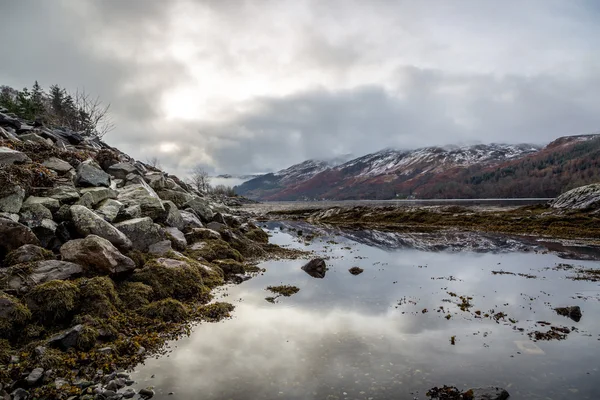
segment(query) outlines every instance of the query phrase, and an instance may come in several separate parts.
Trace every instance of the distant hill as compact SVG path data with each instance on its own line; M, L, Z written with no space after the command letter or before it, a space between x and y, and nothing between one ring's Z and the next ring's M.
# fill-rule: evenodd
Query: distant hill
M309 160L278 172L259 176L236 187L236 193L259 200L320 200L418 198L548 197L553 197L573 187L600 181L600 134L561 137L544 147L528 144L511 145L498 144L463 146L430 147L409 151L387 149L348 161L338 165L332 165L322 161Z

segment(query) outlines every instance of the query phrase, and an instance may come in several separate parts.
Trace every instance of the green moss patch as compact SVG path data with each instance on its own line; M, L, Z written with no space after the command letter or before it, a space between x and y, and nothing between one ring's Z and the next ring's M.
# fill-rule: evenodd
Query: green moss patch
M267 233L260 228L256 228L251 230L245 234L246 237L251 240L256 242L265 244L268 243L269 237Z
M68 281L54 280L42 284L33 288L26 296L26 301L29 307L33 312L34 317L44 323L53 323L65 320L69 317L76 308L79 291L76 285Z
M84 278L80 279L75 282L79 289L80 298L79 299L81 312L89 315L106 317L112 315L117 312L117 309L120 305L120 300L115 288L113 281L108 277L95 277L90 279Z
M202 258L208 261L213 261L217 259L232 259L239 262L243 261L243 258L239 251L235 250L225 241L219 239L217 240L207 240L202 243L202 247L195 249L189 249L186 253L190 258L197 259Z
M218 302L210 304L199 307L198 313L203 320L210 322L217 322L225 318L229 318L231 315L230 313L236 308L232 304L224 302Z
M148 305L140 309L139 312L147 318L158 319L165 322L183 322L188 318L189 314L187 307L177 300L171 299L166 299L151 303Z
M29 309L16 298L3 292L0 292L0 335L7 337L17 333L16 330L26 324L30 319L32 315Z
M288 297L299 292L300 290L298 287L289 285L282 285L278 286L271 286L267 287L267 290L282 296Z
M154 292L151 287L141 282L125 282L119 286L118 291L124 309L135 310L141 307L148 305L153 296Z

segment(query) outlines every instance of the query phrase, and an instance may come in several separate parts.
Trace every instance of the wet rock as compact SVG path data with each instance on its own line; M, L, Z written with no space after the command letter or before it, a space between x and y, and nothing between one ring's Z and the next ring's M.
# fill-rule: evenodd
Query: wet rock
M48 251L39 246L34 245L30 244L27 244L20 247L8 254L5 260L5 266L10 266L18 264L39 261L43 260L47 257Z
M188 211L180 211L180 214L183 220L183 229L180 229L184 231L196 228L202 228L204 227L202 223L198 217L193 213Z
M480 388L476 388L470 389L467 393L472 392L472 400L505 400L509 398L509 393L505 390L501 388L497 387L484 387Z
M324 278L326 274L327 269L325 261L321 258L315 258L304 265L301 269L313 277L318 278Z
M353 275L358 275L365 271L363 269L359 267L353 267L349 269L349 272Z
M108 222L112 222L116 220L119 214L124 207L124 204L116 200L112 199L107 199L102 202L97 208L96 213L102 217L102 218ZM141 216L141 207L139 210Z
M579 322L582 316L581 310L579 306L572 306L568 307L563 307L555 308L555 310L559 315L564 316L571 318L574 322Z
M9 165L26 163L30 163L31 159L25 154L19 151L14 150L7 147L0 147L0 165Z
M123 272L135 269L135 263L130 258L123 255L107 240L95 235L90 235L83 239L78 239L67 242L59 249L63 260L80 264L98 273L107 274L111 274Z
M64 331L50 338L47 343L49 346L54 347L60 348L61 350L66 351L71 348L77 346L77 341L80 335L84 328L84 325L79 324Z
M80 195L76 188L72 186L63 185L61 186L57 186L47 192L48 196L61 202L67 204L71 204L80 199Z
M565 210L572 209L589 209L587 208L595 209L600 207L600 184L589 184L591 185L582 186L571 190L557 197L557 198L550 202L552 208Z
M187 245L187 241L184 234L179 229L172 227L166 227L165 230L167 237L171 242L172 245L175 249L183 251Z
M178 208L173 202L169 201L163 201L162 203L166 211L166 216L164 220L164 224L168 226L177 228L178 229L184 229L184 221L182 216Z
M141 398L148 399L152 398L155 394L155 393L152 387L147 387L149 388L144 388L139 391L138 394L139 394Z
M23 204L23 208L24 207L37 204L41 205L47 208L52 212L57 212L60 207L60 202L56 199L51 197L47 197L29 196Z
M119 230L89 209L83 206L78 205L74 205L70 207L72 221L78 233L83 236L92 235L96 235L107 240L120 249L125 251L131 249L132 244L129 238Z
M141 251L147 251L149 246L166 239L163 229L159 225L154 223L151 218L147 217L142 218L138 218L118 223L114 226L128 237L127 238L132 241L133 249Z
M130 174L135 174L139 175L139 173L133 164L128 163L124 162L120 162L112 165L108 167L107 172L115 178L118 179L124 179Z
M184 204L183 208L188 208L192 209L201 220L206 223L211 222L214 215L209 203L208 200L196 196L191 200Z
M44 368L36 368L31 371L31 373L27 376L26 381L29 386L34 386L40 381L43 376L44 372Z
M40 242L31 229L24 225L6 218L0 218L0 256L4 256L5 254L26 244L40 245Z
M164 189L157 191L157 195L164 201L172 201L178 208L182 208L187 202L191 201L195 197L185 192L167 189Z
M141 207L142 215L155 219L165 218L166 212L161 200L151 187L144 183L142 184L136 184L124 187L125 188L119 190L119 194L117 199L127 206L132 206L137 205Z
M75 180L76 185L82 187L110 187L110 175L105 172L99 168L94 166L87 162L82 162L77 168L77 172Z
M55 157L52 157L42 163L43 166L47 168L55 171L60 173L64 173L69 171L73 169L73 167L67 162Z
M1 193L0 198L0 212L11 213L17 213L20 211L25 195L25 191L20 186L16 185L11 185L9 184L4 187L0 189Z

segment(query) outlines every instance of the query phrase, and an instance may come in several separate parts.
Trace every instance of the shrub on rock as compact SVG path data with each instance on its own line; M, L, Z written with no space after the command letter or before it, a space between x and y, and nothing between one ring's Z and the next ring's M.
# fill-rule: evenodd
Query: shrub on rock
M44 323L52 323L64 320L75 310L79 292L77 286L68 281L54 280L42 284L32 289L26 296L26 302L33 313L34 317Z
M154 302L140 309L140 314L148 318L157 319L166 322L184 322L188 317L189 313L185 305L174 299L166 299Z

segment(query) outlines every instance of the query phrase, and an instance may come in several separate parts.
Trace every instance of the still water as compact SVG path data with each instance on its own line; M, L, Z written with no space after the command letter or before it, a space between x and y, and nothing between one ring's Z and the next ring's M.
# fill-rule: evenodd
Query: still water
M587 249L586 260L572 261L560 257L577 255L572 250L548 251L544 245L500 237L447 237L437 241L433 237L375 232L340 232L320 229L314 239L306 241L311 229L308 225L301 226L303 236L297 234L298 224L272 223L267 226L273 243L314 251L317 256L327 257L328 270L324 279L313 278L300 269L306 260L269 261L259 265L267 271L242 284L225 288L218 297L237 306L232 319L213 324L197 325L190 336L172 343L169 355L150 359L133 373L138 389L154 385L158 399L422 399L429 388L446 384L465 390L471 387L495 385L506 388L514 399L600 399L600 287L597 282L567 280L571 272L551 269L562 263L598 268L600 263L588 259L599 254L596 249ZM547 331L538 321L546 321L556 326L578 328L562 340L533 342L526 334L534 330ZM272 294L265 290L268 285L296 285L301 291L290 297L279 297L273 305L264 299ZM583 315L579 322L557 315L553 307L580 305ZM459 296L471 297L467 310L461 311ZM532 278L516 275L493 275L498 270L537 276ZM354 277L347 270L355 265L363 269L363 274ZM497 321L491 316L499 312L507 315Z

